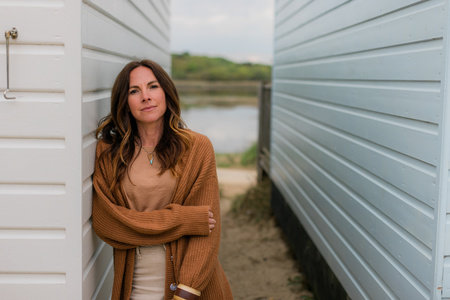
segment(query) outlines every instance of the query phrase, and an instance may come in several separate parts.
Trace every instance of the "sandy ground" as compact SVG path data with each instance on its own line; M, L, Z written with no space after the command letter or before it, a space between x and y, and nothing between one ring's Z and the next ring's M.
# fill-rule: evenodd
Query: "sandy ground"
M252 170L228 169L218 169L218 174L221 191L222 237L219 257L229 280L235 300L313 300L312 294L302 285L303 275L297 271L296 263L289 251L288 247L282 239L280 230L272 219L260 224L250 224L242 219L236 218L227 213L235 196L244 193L249 186L256 184L256 171Z

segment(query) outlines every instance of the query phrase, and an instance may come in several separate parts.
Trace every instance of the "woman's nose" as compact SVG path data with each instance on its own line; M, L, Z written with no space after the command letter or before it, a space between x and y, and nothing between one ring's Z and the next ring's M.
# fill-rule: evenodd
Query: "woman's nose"
M151 96L149 91L143 91L142 96L142 101L144 102L148 100L149 101L151 101Z

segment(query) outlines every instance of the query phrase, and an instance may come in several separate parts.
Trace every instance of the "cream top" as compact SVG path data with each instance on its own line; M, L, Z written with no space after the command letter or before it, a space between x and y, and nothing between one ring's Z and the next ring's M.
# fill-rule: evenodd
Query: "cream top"
M125 175L122 181L123 190L125 191L131 209L139 211L150 211L162 208L170 203L176 186L176 179L171 171L166 171L159 176L160 164L155 154L153 157L153 166L149 161L148 155L143 149L137 148L135 155L136 158L128 169L129 176Z

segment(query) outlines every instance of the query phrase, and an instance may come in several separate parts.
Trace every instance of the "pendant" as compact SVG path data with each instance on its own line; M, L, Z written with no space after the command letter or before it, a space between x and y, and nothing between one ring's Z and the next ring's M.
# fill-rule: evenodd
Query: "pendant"
M154 158L153 153L149 153L151 154L147 154L149 155L147 156L151 165L153 165L153 162Z

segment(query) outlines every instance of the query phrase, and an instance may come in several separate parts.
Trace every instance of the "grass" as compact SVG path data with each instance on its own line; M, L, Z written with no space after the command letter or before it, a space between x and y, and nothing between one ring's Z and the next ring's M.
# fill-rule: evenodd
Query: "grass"
M266 180L250 188L243 194L236 197L233 202L231 209L231 213L236 216L244 216L251 220L258 222L270 218L271 214L270 199L270 181ZM219 168L250 168L254 169L256 167L258 146L256 142L255 142L242 153L226 153L224 154L216 153L216 163Z
M231 213L235 216L242 216L246 218L250 221L257 223L268 219L272 216L272 212L270 203L271 189L271 185L269 180L265 180L250 188L243 194L236 197L232 204Z
M309 292L306 294L301 295L300 298L302 300L314 300L314 297L307 285L305 278L302 274L298 276L290 277L289 276L287 285L293 292L297 293L301 293L305 291L305 290Z
M255 141L249 148L243 152L241 158L240 157L240 162L242 166L256 166L258 151L258 145Z
M222 168L241 168L242 166L240 163L240 158L242 154L240 153L216 153L216 161L217 167Z
M216 153L216 161L217 167L224 168L256 168L257 154L258 147L256 142L244 151L245 152L239 153Z

